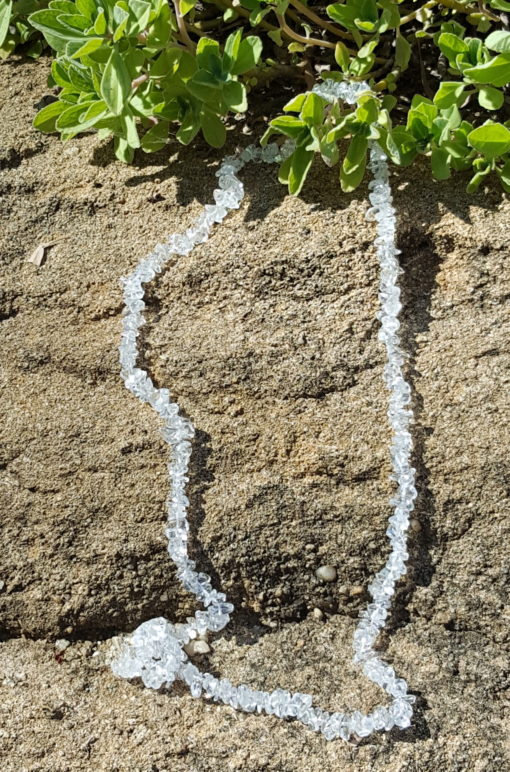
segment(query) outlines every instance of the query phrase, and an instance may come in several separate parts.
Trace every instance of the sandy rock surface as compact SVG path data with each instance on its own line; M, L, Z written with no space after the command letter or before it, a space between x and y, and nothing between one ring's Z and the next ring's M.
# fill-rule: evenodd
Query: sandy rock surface
M167 557L163 529L166 450L153 414L126 392L118 375L117 351L122 303L119 280L155 242L186 226L212 197L219 154L204 146L170 149L126 167L113 161L111 148L90 136L63 144L30 128L35 106L46 93L46 64L1 64L0 193L2 283L0 288L2 421L0 432L0 634L0 761L7 772L76 770L333 772L337 770L489 772L509 766L509 497L510 263L508 259L509 203L494 189L466 197L462 177L439 185L430 181L425 166L394 175L406 304L402 318L415 398L416 463L421 493L411 540L412 568L400 592L384 645L388 656L419 698L412 729L350 745L326 742L300 726L197 702L184 693L157 694L114 678L106 664L111 638L158 614L182 620L194 605L179 588ZM368 708L382 697L350 664L352 634L368 581L385 559L390 486L382 348L377 339L377 266L371 243L374 227L364 222L366 188L349 197L340 194L335 172L317 165L300 200L287 198L271 167L245 169L246 203L216 230L211 240L171 268L150 288L144 359L158 385L167 385L197 429L191 493L195 556L236 605L235 623L200 662L234 681L312 692L324 708ZM27 260L39 244L51 244L40 268ZM321 581L315 573L322 565L337 568L335 581ZM71 641L64 651L54 640Z

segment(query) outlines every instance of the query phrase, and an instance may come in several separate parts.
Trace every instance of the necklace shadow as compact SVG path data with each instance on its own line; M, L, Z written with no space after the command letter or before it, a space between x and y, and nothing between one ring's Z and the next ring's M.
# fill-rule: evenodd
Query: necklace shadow
M204 205L212 202L212 195L217 183L215 172L226 155L234 154L250 144L258 144L259 137L255 135L247 137L236 129L228 132L226 145L220 149L211 148L199 135L190 146L183 146L175 140L158 152L149 155L137 149L132 165L134 172L125 183L127 187L137 187L151 183L158 188L152 196L156 202L166 198L168 181L175 181L175 201L181 206L187 206L195 202ZM426 201L426 218L414 224L425 229L438 222L447 211L471 225L470 210L472 206L492 210L506 197L495 178L489 178L489 184L473 193L467 193L465 189L471 175L468 171L455 173L450 180L437 181L432 178L429 159L419 156L410 168L390 167L392 187L406 191L401 203L416 216L415 204ZM353 199L368 200L368 176L354 194L341 193L338 177L338 166L330 169L316 157L299 197L316 211L346 209ZM274 169L267 174L274 179L274 185L264 187L264 195L260 197L261 169L267 169L267 165L251 163L242 170L241 176L249 195L245 215L246 222L262 219L287 196L287 187L277 182ZM92 153L91 165L104 168L116 162L112 140L97 145Z

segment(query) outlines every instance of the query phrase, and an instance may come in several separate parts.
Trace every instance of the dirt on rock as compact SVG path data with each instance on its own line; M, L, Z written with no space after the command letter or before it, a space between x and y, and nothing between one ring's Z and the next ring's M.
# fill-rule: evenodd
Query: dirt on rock
M120 381L117 354L122 306L120 280L154 244L185 228L211 198L222 153L199 143L188 149L173 145L153 156L137 156L133 167L115 162L111 146L91 135L63 144L30 128L36 106L46 93L47 61L1 63L0 194L2 281L0 299L2 418L0 446L0 634L0 762L5 772L63 772L68 770L340 772L490 772L509 768L509 497L510 263L508 259L509 202L493 187L468 197L462 175L439 185L431 180L425 163L393 175L403 269L403 331L416 412L414 435L420 497L412 530L410 568L382 644L387 656L418 698L413 728L353 744L328 743L299 725L195 701L183 691L157 693L114 678L106 664L113 637L156 615L182 621L194 606L180 588L167 555L163 530L167 451L153 413L133 399ZM367 708L384 698L352 665L351 637L371 578L387 556L386 527L391 491L382 349L377 337L377 264L372 244L373 226L365 222L367 187L348 197L340 193L336 172L317 164L300 199L287 197L272 168L253 166L244 171L247 199L204 244L171 266L149 289L143 358L158 385L167 386L196 427L190 491L194 555L236 605L233 626L210 642L211 652L200 663L236 682L310 692L326 709ZM335 582L320 582L315 571L324 564L336 567ZM27 260L41 244L48 245L40 267ZM249 140L233 128L227 151Z

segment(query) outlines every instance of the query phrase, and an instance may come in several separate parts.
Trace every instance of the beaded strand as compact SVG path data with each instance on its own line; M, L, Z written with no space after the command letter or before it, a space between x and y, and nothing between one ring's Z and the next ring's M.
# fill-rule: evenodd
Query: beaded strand
M412 420L411 392L402 371L405 356L400 346L398 315L401 307L397 277L401 272L395 240L396 223L385 155L377 143L371 141L369 166L374 178L369 184L371 205L365 218L377 221L376 249L380 267L379 312L380 328L378 338L386 347L387 359L384 369L384 380L390 393L388 415L393 434L390 451L396 492L390 501L394 509L386 532L391 546L391 552L385 565L376 575L368 589L372 599L362 613L354 635L354 659L368 678L383 689L391 698L390 705L376 707L370 714L329 712L314 706L312 695L277 689L270 692L260 691L244 685L236 686L229 681L201 671L189 661L183 646L208 631L219 632L227 625L234 608L223 593L214 589L208 575L198 571L195 562L188 557L189 524L187 517L188 499L185 492L194 431L193 423L179 415L179 405L171 401L169 389L155 387L147 372L137 366L137 337L144 322L144 285L152 280L175 255L188 255L196 244L206 242L215 223L221 223L230 210L239 208L244 195L244 187L237 174L247 162L264 163L281 162L293 152L292 143L262 147L249 146L238 155L225 158L217 174L219 187L214 192L214 204L206 206L193 225L183 234L174 234L139 263L133 273L123 280L125 307L120 349L121 375L127 388L143 402L148 403L162 418L162 435L171 448L171 460L168 466L170 489L167 501L168 518L166 531L169 554L177 569L177 575L184 589L194 594L203 607L183 624L172 624L162 617L146 621L123 641L120 652L112 665L113 672L124 678L140 677L146 686L154 689L171 685L176 678L187 684L193 697L202 696L246 712L258 712L299 721L329 740L369 736L373 731L407 727L411 724L413 696L409 694L406 681L396 676L394 669L380 658L373 646L386 621L397 582L406 571L407 552L407 531L416 496L415 471L411 464L412 438L408 427ZM314 88L314 92L330 101L341 99L353 105L368 88L367 84L339 82L328 80Z

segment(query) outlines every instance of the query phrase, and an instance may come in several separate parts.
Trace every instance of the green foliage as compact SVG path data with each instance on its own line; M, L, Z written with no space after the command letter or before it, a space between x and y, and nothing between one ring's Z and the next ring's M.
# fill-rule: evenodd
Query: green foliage
M38 58L43 51L44 43L41 37L28 21L28 15L45 7L47 2L39 0L0 0L0 59L5 59L16 49L23 48L23 53L32 58Z
M221 117L230 112L244 112L247 108L246 88L238 76L257 66L263 45L257 36L243 36L240 28L228 36L223 47L215 40L202 36L193 50L188 50L177 41L176 33L179 25L165 0L133 0L129 2L106 0L50 0L47 9L33 13L29 20L33 27L41 31L49 45L58 53L52 67L52 80L60 89L58 102L43 108L34 119L34 126L45 132L59 131L63 140L94 128L104 137L114 135L116 157L125 162L132 161L135 150L140 147L147 152L154 152L164 146L172 129L181 143L188 144L201 131L207 142L217 148L225 142L226 130Z
M58 131L66 140L84 131L97 130L102 137L114 136L117 157L129 163L136 149L151 153L163 147L171 134L186 145L200 133L211 146L220 147L226 139L225 117L246 111L251 90L281 77L296 88L281 115L272 115L262 143L275 134L295 141L294 153L281 165L279 177L293 195L300 192L314 158L319 155L328 166L338 166L341 189L353 191L363 179L370 139L379 141L394 164L408 166L421 154L430 158L431 172L438 181L448 178L453 171L472 171L468 189L474 191L489 174L497 175L504 189L510 193L510 122L509 117L510 37L507 0L420 0L343 0L327 5L304 0L128 0L52 0L48 3L0 1L0 45L11 39L13 14L22 6L30 36L37 29L55 52L51 83L58 88L58 100L39 111L33 123L43 131ZM371 88L356 107L329 103L308 91L313 78L367 80Z

